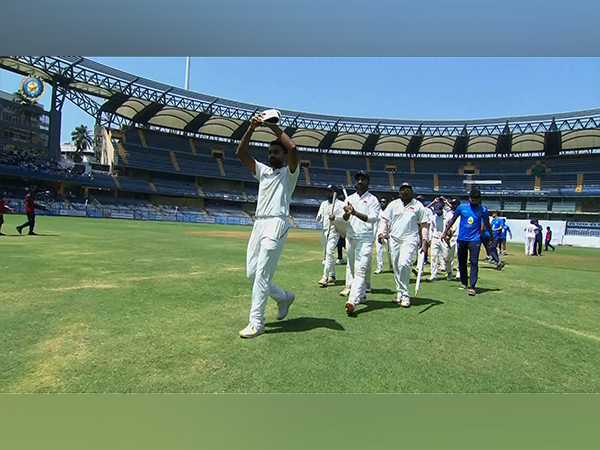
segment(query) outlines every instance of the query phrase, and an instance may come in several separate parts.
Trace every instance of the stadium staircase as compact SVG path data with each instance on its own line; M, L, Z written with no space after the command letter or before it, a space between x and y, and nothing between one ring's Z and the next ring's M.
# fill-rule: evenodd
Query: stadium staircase
M195 157L197 154L197 153L193 138L189 138L189 142L192 153Z
M575 192L580 193L582 192L583 188L583 183L584 175L583 173L579 173L578 175L577 173L577 180L576 185Z
M148 182L150 186L150 187L153 192L157 193L158 191L154 183L155 182L150 181Z
M141 143L144 148L148 148L146 140L144 134L142 130L138 128L138 130L137 128L139 138Z
M171 160L175 169L175 170L179 172L180 170L175 153L171 150L170 152Z
M121 185L119 181L117 176L113 174L112 173L111 177L113 180L115 184L118 189L121 189Z
M308 167L303 167L306 184L308 186L312 185L311 184L311 181Z
M222 160L222 158L216 158L218 166L220 172L223 177L226 177L226 174L224 166Z
M127 154L121 142L117 142L117 148L119 153L125 164L129 165L129 161L127 155Z

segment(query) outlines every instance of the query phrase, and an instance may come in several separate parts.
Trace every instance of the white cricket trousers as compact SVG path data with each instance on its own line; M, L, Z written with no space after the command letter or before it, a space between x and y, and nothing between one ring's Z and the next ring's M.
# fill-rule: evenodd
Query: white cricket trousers
M413 260L418 248L418 237L413 237L406 239L397 239L392 236L390 239L390 246L394 271L394 276L396 284L398 298L405 296L409 296L409 287L410 277Z
M286 292L271 282L274 274L286 240L289 228L285 219L276 217L274 218L257 219L254 224L247 248L247 277L253 279L252 300L249 322L254 325L263 326L266 305L269 296L279 303L286 300Z
M532 255L534 254L535 242L535 237L525 237L525 253L527 256Z
M329 235L327 239L327 232L323 233L322 237L322 241L325 251L325 263L323 271L323 276L324 278L336 276L335 269L335 253L337 249L337 244L339 240L339 234L332 225Z
M446 268L446 273L452 278L455 260L455 256L457 252L457 240L451 239L449 244L444 241L443 240L441 244L442 248L442 257L445 262ZM432 277L433 275L433 268L432 270Z
M445 260L444 255L444 243L441 239L441 234L438 236L433 236L431 240L431 255L431 275L430 273L431 278L436 278L439 270L441 260Z
M365 287L365 283L370 284L372 267L371 264L374 240L372 236L367 238L346 238L347 259L346 282L346 287L350 288L349 299L350 303L358 304L366 296Z
M381 244L379 242L377 238L375 242L376 247L377 259L377 270L382 272L384 264L384 249L388 253L388 257L390 266L392 266L391 256L390 251L389 240L385 239L383 244Z

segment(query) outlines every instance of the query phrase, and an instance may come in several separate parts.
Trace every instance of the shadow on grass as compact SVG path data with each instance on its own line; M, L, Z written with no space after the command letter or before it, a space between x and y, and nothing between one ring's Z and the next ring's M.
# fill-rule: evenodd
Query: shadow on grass
M58 234L54 234L36 233L38 234L32 236L27 234L28 233L21 234L23 235L15 234L5 235L0 238L23 238L27 237L31 238L40 237L57 237L61 236Z
M349 317L355 317L362 314L378 310L391 308L396 309L402 308L401 306L391 301L382 301L368 300L363 305L367 306L363 308L358 307L357 310ZM437 300L421 297L411 298L411 307L429 305L429 306L418 313L421 314L436 306L444 304L444 302Z
M396 291L391 290L387 288L383 289L373 288L371 293L374 294L396 295Z
M343 326L333 319L308 317L303 317L299 318L296 318L279 322L273 322L264 324L266 328L272 328L266 330L266 333L297 332L308 331L319 328L326 328L338 331L345 331Z
M488 288L476 287L476 290L477 294L480 294L488 292L495 292L502 291L502 289L492 288L493 289Z

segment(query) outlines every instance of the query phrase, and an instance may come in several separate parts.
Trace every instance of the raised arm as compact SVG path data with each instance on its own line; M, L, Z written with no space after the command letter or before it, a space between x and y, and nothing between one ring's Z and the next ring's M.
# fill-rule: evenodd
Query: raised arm
M277 137L283 144L287 150L287 162L291 173L295 173L298 166L298 157L297 148L293 140L275 124L263 124L270 128L274 132Z
M256 128L262 125L262 119L258 116L254 116L248 129L242 138L238 146L236 151L236 155L245 166L249 168L253 175L257 174L256 173L256 160L249 154L248 149L250 140L253 133Z

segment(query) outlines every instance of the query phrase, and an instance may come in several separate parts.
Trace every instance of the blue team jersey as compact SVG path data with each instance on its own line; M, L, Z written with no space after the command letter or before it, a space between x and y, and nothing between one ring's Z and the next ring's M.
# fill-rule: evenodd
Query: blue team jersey
M502 234L502 228L505 224L505 220L501 218L496 218L498 219L494 219L491 223L491 226L494 233L494 237L496 238L500 238Z
M500 235L501 240L502 239L506 239L507 233L510 233L512 237L512 232L509 225L505 224L503 229Z
M455 211L454 216L460 216L460 222L458 240L467 241L481 242L480 233L484 219L489 219L489 214L488 209L480 204L474 207L469 203L460 205Z

